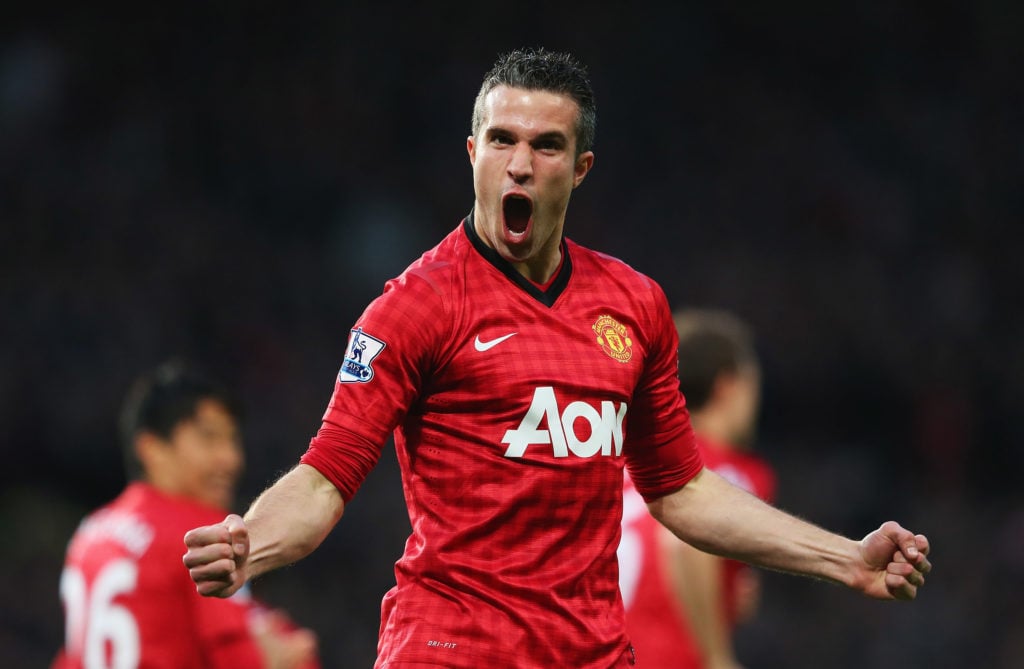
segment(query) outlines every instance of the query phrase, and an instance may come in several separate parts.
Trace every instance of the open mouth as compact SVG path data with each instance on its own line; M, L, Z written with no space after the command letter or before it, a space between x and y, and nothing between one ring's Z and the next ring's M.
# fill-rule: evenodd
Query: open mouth
M503 201L503 216L505 225L508 231L516 235L522 235L527 231L532 213L532 203L527 197L513 194L505 197Z

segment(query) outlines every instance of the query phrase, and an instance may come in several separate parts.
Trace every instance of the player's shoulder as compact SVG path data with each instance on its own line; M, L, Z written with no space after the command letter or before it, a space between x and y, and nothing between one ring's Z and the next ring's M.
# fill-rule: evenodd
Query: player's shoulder
M466 252L465 235L461 232L461 226L451 232L436 245L425 252L413 262L398 276L386 283L385 292L398 291L409 294L416 299L430 298L431 294L439 297L448 292L454 278L458 275L459 269L464 263L464 256Z
M706 438L697 442L706 466L736 485L764 499L771 501L774 497L776 485L776 477L774 469L767 459L755 453L725 448L718 444L709 443Z
M222 521L228 512L185 497L170 495L146 484L134 483L122 496L125 502L117 506L122 513L129 513L140 521L153 526L156 540L169 540L179 544L184 532L198 526L214 524Z
M755 482L756 494L761 497L770 501L774 500L778 483L778 478L774 467L771 462L755 453L747 453L745 460L745 466L749 474Z
M161 544L160 534L165 530L157 518L152 516L147 507L144 490L140 490L141 484L130 484L116 499L87 515L77 527L69 547L69 559L79 555L108 555L130 554L137 558L149 552L154 544Z
M565 243L572 261L574 273L586 278L591 278L601 281L611 281L615 285L620 285L629 290L661 291L660 285L651 277L618 257L582 245L566 238Z
M615 305L616 310L634 322L638 328L637 333L649 339L656 338L668 341L668 332L673 330L667 295L657 281L619 258L574 243L567 239L566 244L572 263L572 275L570 286L577 296L588 295L602 303Z

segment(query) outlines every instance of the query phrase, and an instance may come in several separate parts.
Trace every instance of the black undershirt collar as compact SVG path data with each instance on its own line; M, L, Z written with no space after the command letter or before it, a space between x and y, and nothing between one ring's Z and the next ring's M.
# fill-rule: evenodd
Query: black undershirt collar
M525 277L509 262L500 256L498 252L486 244L477 234L473 221L473 211L464 219L463 226L466 234L473 246L485 259L499 270L510 280L534 298L546 306L551 307L567 286L572 270L572 265L564 235L561 241L563 259L557 275L546 290L542 290L535 284Z

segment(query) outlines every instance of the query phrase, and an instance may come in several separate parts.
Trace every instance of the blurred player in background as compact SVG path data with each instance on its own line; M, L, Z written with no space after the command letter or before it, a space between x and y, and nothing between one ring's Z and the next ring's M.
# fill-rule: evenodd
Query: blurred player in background
M130 669L141 668L192 669L317 669L316 639L311 631L296 628L285 614L256 603L245 589L229 599L202 598L181 566L182 534L194 525L218 521L230 507L243 463L238 407L225 391L197 372L169 362L135 383L127 398L121 417L129 484L115 500L85 518L70 541L60 582L66 622L65 644L52 664L53 669Z
M624 491L623 535L619 550L620 582L625 607L628 633L643 660L642 665L651 669L738 669L732 641L733 626L754 615L760 590L759 574L747 564L710 555L687 545L652 518L630 479L626 475ZM767 461L752 453L760 400L760 369L749 328L734 315L723 311L679 310L673 316L679 336L679 385L686 398L697 442L706 467L741 488L768 502L774 501L775 475Z
M620 261L575 243L563 234L570 197L594 165L595 102L586 70L569 54L527 48L500 56L479 87L466 146L476 194L472 210L446 237L387 285L354 324L319 431L298 464L258 497L247 513L187 532L183 562L203 595L230 596L249 579L298 560L313 551L336 525L393 433L412 530L395 570L396 585L383 599L377 667L610 669L637 663L625 629L617 567L624 465L655 516L685 541L753 563L843 583L873 598L912 599L930 568L927 539L889 521L859 542L825 531L766 504L703 467L678 385L676 333L666 297L657 283ZM412 126L424 125L410 109Z

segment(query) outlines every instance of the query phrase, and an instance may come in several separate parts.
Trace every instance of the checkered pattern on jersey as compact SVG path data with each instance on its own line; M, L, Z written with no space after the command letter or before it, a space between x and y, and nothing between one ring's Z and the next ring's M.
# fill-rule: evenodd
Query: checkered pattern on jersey
M357 331L385 345L373 359L371 380L338 382L321 430L303 459L330 477L349 500L393 428L413 533L396 568L397 585L384 601L379 662L434 662L446 666L609 667L622 658L626 648L615 558L621 512L622 468L627 459L652 495L682 486L701 467L675 377L675 332L664 296L655 283L620 262L564 241L565 262L548 291L540 291L481 243L469 220L387 286L356 323Z

